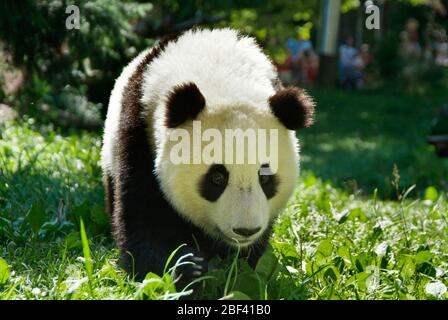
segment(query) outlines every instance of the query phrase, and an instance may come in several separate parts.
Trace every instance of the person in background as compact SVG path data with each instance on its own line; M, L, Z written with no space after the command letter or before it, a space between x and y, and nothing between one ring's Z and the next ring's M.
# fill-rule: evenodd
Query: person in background
M352 88L356 89L360 89L364 87L365 81L365 72L366 64L364 60L363 56L361 52L358 52L355 57L353 61L353 68L354 68L351 81Z
M276 65L280 80L284 83L290 85L288 84L293 84L292 65L292 54L291 54L288 49L288 54L285 59L283 63L277 64Z
M360 54L363 60L365 67L366 67L372 63L373 61L373 56L371 53L369 44L364 43L364 44L361 45Z
M435 64L438 66L444 67L448 67L448 42L443 42L445 43L439 43L437 46L437 51L436 55Z
M407 22L404 31L400 34L401 38L402 44L401 43L402 56L408 59L416 59L420 58L422 53L422 49L419 42L419 34L418 30L419 26L419 22L414 18L410 18Z
M345 44L341 45L339 51L339 61L340 77L340 81L341 85L345 88L356 88L356 79L359 75L358 70L359 66L354 65L359 64L359 60L354 61L357 57L359 52L354 46L354 38L350 36L345 39Z
M308 50L304 50L303 55L301 59L302 81L303 84L308 85L314 85L316 81L317 76L319 67L319 58L317 54L311 49L306 49Z
M312 49L312 45L310 41L309 40L305 40L299 33L296 38L292 38L288 39L286 44L286 48L290 50L293 60L294 61L298 61L301 56L304 50L307 50Z
M310 41L303 38L299 31L296 38L292 38L288 39L286 43L286 47L291 54L291 64L292 78L295 83L302 83L304 79L303 80L303 76L304 72L302 68L303 64L302 65L303 52L306 50L312 50L312 45Z
M360 60L361 60L358 64L358 69L360 73L358 81L358 85L357 87L358 89L363 87L367 81L367 76L366 69L373 61L373 56L370 50L370 45L365 43L361 45L360 51L358 55Z

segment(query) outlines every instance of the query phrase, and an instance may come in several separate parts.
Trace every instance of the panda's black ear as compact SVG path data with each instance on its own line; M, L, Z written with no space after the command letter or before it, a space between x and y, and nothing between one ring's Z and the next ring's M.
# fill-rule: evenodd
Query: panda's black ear
M186 121L190 119L192 120L196 118L199 113L205 108L205 99L198 88L193 82L187 83L175 86L168 95L167 100L165 125L169 128L174 128L182 124Z
M307 94L305 90L294 87L288 87L279 89L276 94L270 97L269 100L270 107L272 112L287 129L296 130L308 127L312 125L314 121L313 117L314 115L315 104L312 98Z

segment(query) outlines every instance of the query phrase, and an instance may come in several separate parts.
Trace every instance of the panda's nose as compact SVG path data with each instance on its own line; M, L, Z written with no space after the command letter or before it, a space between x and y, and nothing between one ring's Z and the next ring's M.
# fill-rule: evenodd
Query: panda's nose
M261 230L261 227L257 227L259 228L233 228L233 232L238 235L246 237L249 237L255 234Z

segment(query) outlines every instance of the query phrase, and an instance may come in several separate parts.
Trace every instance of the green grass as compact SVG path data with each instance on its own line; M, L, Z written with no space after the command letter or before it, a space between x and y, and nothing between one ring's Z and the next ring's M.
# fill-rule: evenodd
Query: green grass
M407 95L397 92L346 92L338 90L327 90L319 89L312 92L318 104L316 125L304 131L302 165L305 170L309 170L323 180L329 179L337 186L351 192L373 193L374 189L378 189L381 197L396 198L396 192L391 183L393 179L392 172L395 164L399 168L402 187L408 187L415 184L417 193L411 194L422 196L427 187L432 186L448 191L448 161L437 157L432 146L428 145L425 140L431 129L431 120L442 105L448 103L446 92L435 92L424 95Z
M294 195L275 227L270 249L254 271L244 262L233 257L225 261L214 260L203 289L195 294L196 298L306 299L448 299L446 288L448 284L448 204L446 196L447 162L435 157L432 149L424 143L424 136L429 126L432 105L440 102L436 96L427 101L421 97L410 97L384 93L349 93L319 90L314 92L319 103L318 122L314 128L303 134L302 157L303 172ZM100 135L81 132L62 132L53 128L38 126L30 119L0 126L0 299L178 299L183 293L176 293L169 272L161 277L151 274L142 283L132 281L117 265L118 253L111 238L108 219L104 212L99 159Z

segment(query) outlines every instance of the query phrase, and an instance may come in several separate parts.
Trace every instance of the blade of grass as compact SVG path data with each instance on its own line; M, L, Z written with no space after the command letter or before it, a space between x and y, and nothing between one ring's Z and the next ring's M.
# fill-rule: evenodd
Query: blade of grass
M93 275L93 268L92 264L90 246L89 248L88 240L82 218L80 220L80 227L81 239L86 270L89 281L89 287L90 293L92 297L94 296L92 287Z

